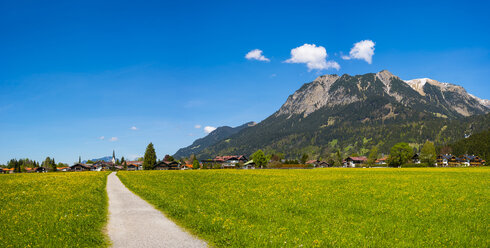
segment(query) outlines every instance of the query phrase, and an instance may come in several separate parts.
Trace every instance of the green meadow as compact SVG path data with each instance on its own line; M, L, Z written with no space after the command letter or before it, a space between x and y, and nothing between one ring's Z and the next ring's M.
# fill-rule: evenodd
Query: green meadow
M119 171L118 175L125 185L188 230L217 247L433 247L490 247L489 219L490 207L490 170L486 168L342 169L337 168L309 170L210 170L188 171L137 171L133 172Z
M109 244L103 231L107 218L107 196L105 186L108 172L85 172L81 173L41 173L5 175L0 175L0 247L105 247Z

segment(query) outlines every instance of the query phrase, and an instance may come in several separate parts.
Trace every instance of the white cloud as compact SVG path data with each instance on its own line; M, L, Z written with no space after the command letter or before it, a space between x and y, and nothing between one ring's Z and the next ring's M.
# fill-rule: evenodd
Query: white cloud
M134 130L138 130L138 128L134 126L133 126L129 129Z
M104 140L105 138L105 136L101 136L97 139Z
M113 142L118 140L118 138L116 137L111 137L110 141Z
M246 54L245 58L251 60L256 60L268 62L271 60L262 55L262 53L263 51L259 49L255 49L253 50L252 50Z
M216 127L209 126L205 126L207 127L204 127L204 131L209 134L210 133L214 131L215 129L216 131Z
M342 56L342 59L346 60L353 59L357 59L364 60L368 63L371 64L372 62L372 58L374 54L374 49L375 44L373 41L369 40L364 40L354 44L354 46L351 50L349 54L349 56Z
M194 128L199 129L202 127L200 124L196 124L194 127Z
M314 44L305 44L302 46L298 47L291 50L291 58L285 61L287 63L305 63L310 71L314 69L320 70L332 68L339 70L341 66L337 62L333 61L325 61L328 56L326 50L323 46L318 46L318 47Z

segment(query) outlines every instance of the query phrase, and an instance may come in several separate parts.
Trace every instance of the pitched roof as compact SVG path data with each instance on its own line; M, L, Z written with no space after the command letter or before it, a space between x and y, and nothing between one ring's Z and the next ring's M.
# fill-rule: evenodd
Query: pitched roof
M127 165L131 164L138 165L142 165L143 163L143 161L125 161Z
M217 162L221 162L231 160L247 160L245 156L243 155L228 155L226 156L216 156L213 160Z
M346 159L350 158L351 160L358 161L367 161L367 157L363 156L358 156L360 157L349 157Z

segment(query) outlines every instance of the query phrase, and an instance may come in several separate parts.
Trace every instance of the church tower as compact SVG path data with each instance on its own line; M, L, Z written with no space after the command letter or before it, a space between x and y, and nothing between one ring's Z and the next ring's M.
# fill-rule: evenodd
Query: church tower
M113 154L111 162L114 164L116 163L115 156L115 152L113 149Z

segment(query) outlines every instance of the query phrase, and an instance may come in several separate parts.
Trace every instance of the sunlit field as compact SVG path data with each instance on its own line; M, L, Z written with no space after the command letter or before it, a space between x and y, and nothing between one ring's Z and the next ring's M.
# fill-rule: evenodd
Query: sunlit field
M107 210L106 177L109 173L103 172L83 172L81 173L55 173L0 175L0 247L106 247L108 243L103 232L103 229L107 219Z
M330 246L411 247L443 246L452 247L489 247L490 180L490 169L484 168L365 169L328 168L309 170L211 170L189 171L153 171L117 172L125 185L161 210L178 223L196 235L219 247L326 247Z

